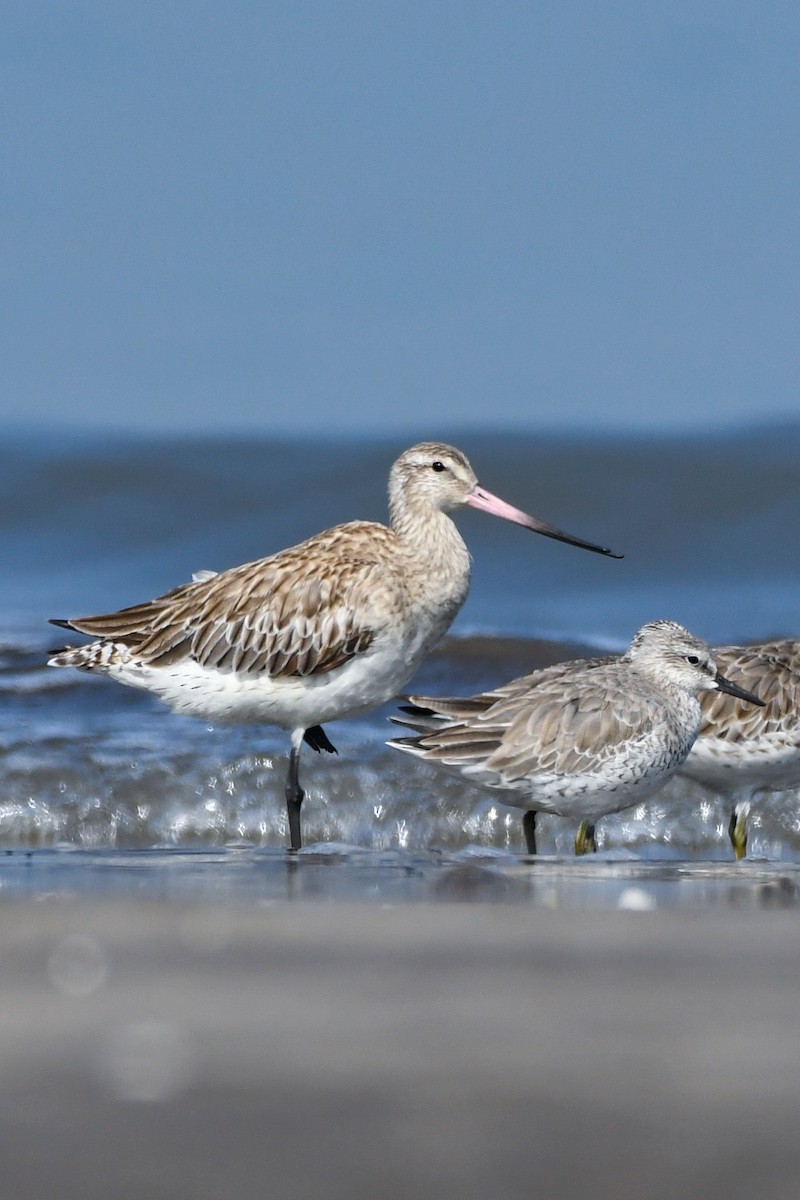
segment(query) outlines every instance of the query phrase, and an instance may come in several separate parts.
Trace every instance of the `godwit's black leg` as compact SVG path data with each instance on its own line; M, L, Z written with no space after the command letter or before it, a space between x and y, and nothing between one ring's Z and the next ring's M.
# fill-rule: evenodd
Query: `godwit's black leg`
M296 738L293 734L293 742L290 754L285 793L286 798L291 850L295 853L302 847L300 812L305 793L300 786L298 777L300 753L302 735Z
M536 811L529 810L524 813L523 820L523 828L526 844L527 854L532 855L537 854L535 828L536 822Z

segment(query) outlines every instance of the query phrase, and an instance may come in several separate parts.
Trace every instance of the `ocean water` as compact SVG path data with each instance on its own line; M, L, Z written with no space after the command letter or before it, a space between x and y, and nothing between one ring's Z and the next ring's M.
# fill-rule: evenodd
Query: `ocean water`
M105 611L157 595L203 568L220 569L279 550L335 522L359 518L386 520L386 476L402 445L396 441L177 439L167 441L15 433L5 435L0 453L0 847L11 850L72 846L87 850L278 848L286 841L283 796L287 735L270 727L213 727L171 714L149 696L104 680L45 667L47 652L65 640L46 618ZM624 553L623 561L600 558L471 511L456 516L474 559L473 589L447 640L423 667L413 685L419 691L464 692L495 684L539 665L599 649L622 649L640 624L659 617L675 618L713 643L800 633L800 428L782 426L676 439L609 438L579 439L439 431L469 454L483 486L555 525ZM396 853L522 852L519 811L385 748L391 704L373 713L329 726L338 757L304 751L301 776L307 795L303 811L305 840ZM727 804L681 781L637 809L608 818L598 827L601 858L727 859ZM799 800L786 793L752 819L752 854L800 859ZM568 855L574 830L567 820L541 819L543 852Z

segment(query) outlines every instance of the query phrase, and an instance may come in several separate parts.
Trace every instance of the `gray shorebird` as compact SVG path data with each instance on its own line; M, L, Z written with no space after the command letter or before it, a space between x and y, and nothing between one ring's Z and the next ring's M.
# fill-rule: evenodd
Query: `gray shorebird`
M731 672L749 688L757 691L764 704L764 708L755 708L732 697L711 693L701 699L703 714L699 735L680 773L714 792L735 799L728 831L736 859L745 858L747 847L747 820L752 804L768 793L800 786L800 642L792 639L779 639L746 646L725 646L714 649L714 656L721 669Z
M215 722L267 722L291 732L291 750L285 790L291 849L301 848L299 757L303 740L319 751L336 752L321 724L371 709L397 694L448 628L467 596L470 576L470 554L448 512L465 504L569 544L617 558L610 550L567 534L513 507L481 487L465 455L449 445L427 441L404 452L392 466L389 481L390 527L366 521L339 525L275 555L217 573L206 571L158 598L108 614L53 621L56 625L95 637L94 642L56 652L49 665L101 672L123 683L152 692L175 711Z
M536 854L535 823L539 810L579 819L576 854L594 848L594 824L601 816L628 808L658 790L679 768L689 753L701 724L700 692L720 690L756 706L763 702L720 675L708 645L675 622L661 620L642 626L622 657L571 661L528 674L487 692L461 699L411 696L402 716L390 719L416 731L417 736L390 740L389 745L498 792L503 803L526 809L523 825L528 853Z

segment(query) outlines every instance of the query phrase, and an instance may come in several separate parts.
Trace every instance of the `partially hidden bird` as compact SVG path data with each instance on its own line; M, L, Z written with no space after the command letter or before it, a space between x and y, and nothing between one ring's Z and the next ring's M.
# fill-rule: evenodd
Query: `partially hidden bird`
M732 697L711 693L702 698L703 717L698 738L680 772L718 795L730 798L732 805L728 834L736 859L746 857L748 839L747 824L751 806L770 794L800 787L800 642L789 637L745 645L726 645L714 649L714 656L721 669L732 672L750 689L756 689L765 707L755 708Z

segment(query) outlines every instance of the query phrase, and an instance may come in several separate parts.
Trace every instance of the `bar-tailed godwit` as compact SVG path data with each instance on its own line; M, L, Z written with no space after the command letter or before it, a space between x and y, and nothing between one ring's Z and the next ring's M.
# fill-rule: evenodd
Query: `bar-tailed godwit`
M150 691L176 711L216 722L252 721L273 724L292 733L286 789L290 844L296 851L301 845L299 758L303 739L317 750L335 751L321 723L363 712L388 700L400 690L451 623L467 596L470 574L469 552L447 512L466 504L550 537L609 556L613 552L565 533L514 508L481 487L465 455L451 446L429 441L406 450L392 466L389 481L390 526L358 521L335 527L275 555L220 572L200 572L195 579L155 599L110 614L53 621L57 625L96 637L90 644L62 649L49 663L105 673L123 683Z
M702 698L703 715L699 736L680 772L716 793L733 797L734 805L728 831L736 859L744 858L747 847L747 821L752 803L761 795L800 786L800 642L792 639L780 639L747 646L726 646L713 649L714 656L721 669L732 672L749 688L757 691L764 704L764 708L756 708L720 694L708 694Z
M391 719L416 731L418 736L393 739L388 744L501 793L502 802L526 809L523 825L529 854L536 853L535 822L538 810L576 818L581 822L575 849L579 854L594 846L594 822L603 815L628 808L658 790L686 760L701 723L700 692L719 689L757 706L763 702L719 674L708 645L673 621L657 621L640 628L624 656L610 659L580 660L559 664L514 680L495 689L463 699L411 696L402 716Z

